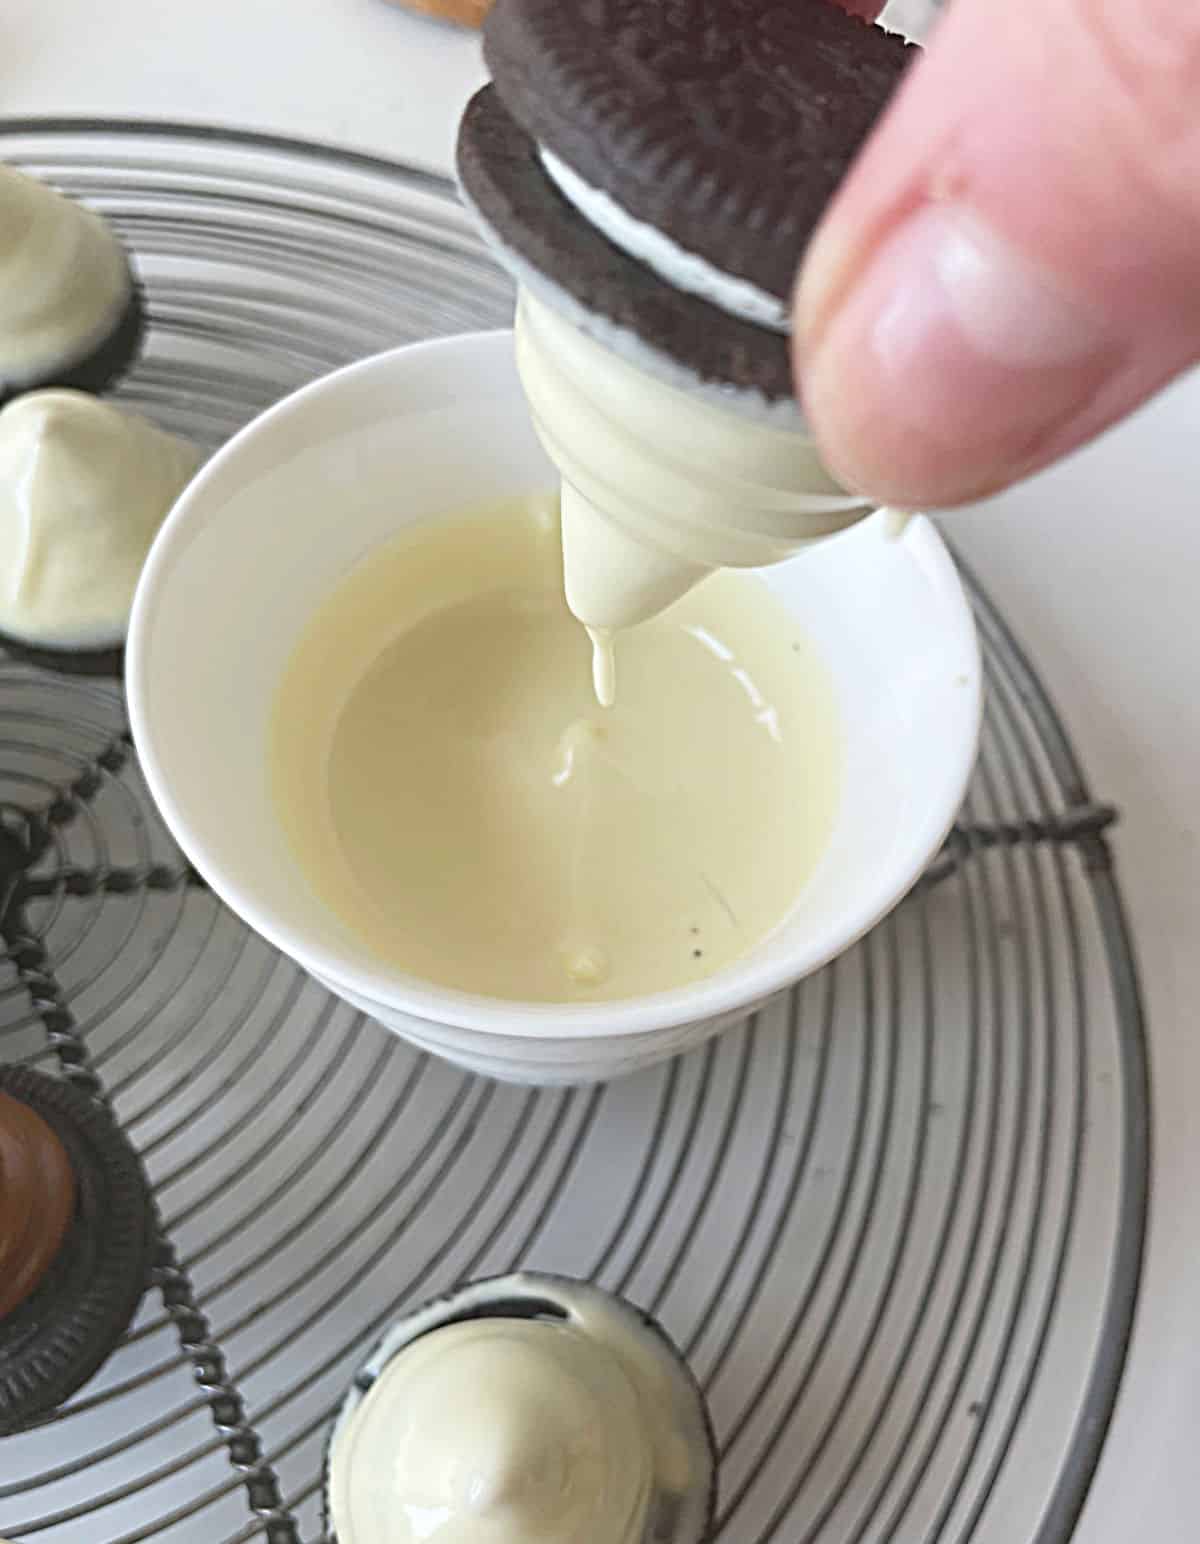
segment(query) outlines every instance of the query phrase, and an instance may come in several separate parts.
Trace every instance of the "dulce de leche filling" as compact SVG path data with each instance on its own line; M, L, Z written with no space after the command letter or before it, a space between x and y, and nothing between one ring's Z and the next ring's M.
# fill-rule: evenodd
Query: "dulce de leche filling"
M24 1302L42 1280L60 1248L74 1210L76 1185L66 1150L49 1124L34 1110L9 1094L0 1093L0 1319Z

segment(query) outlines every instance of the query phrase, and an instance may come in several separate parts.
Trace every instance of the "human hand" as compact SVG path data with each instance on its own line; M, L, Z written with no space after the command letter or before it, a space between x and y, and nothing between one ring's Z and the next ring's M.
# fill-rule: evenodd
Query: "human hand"
M795 363L804 406L830 465L849 485L895 505L946 506L991 493L1063 456L1124 416L1200 357L1200 7L1195 0L955 0L845 184L805 257L795 303ZM842 0L848 9L878 14L875 0Z

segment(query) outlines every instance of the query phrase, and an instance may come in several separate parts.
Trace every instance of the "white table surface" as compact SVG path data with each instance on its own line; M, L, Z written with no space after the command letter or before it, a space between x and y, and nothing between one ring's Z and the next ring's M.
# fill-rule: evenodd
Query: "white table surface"
M957 514L950 528L1035 657L1068 722L1096 792L1124 811L1115 839L1121 879L1139 943L1150 1021L1155 1099L1155 1167L1150 1250L1131 1359L1105 1454L1077 1533L1077 1544L1192 1544L1199 1535L1196 1467L1200 1444L1200 1121L1190 1107L1200 1091L1200 704L1200 385L1200 374L1184 382L1133 422L1066 466L986 507ZM315 138L448 169L461 104L484 76L475 38L411 17L382 0L190 0L4 0L0 12L0 113L169 117L216 122Z

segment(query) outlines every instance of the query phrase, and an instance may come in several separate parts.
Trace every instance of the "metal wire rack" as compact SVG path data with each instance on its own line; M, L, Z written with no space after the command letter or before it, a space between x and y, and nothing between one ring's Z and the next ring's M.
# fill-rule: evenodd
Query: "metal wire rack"
M1141 1260L1147 1177L1147 1095L1138 986L1105 830L1114 813L1094 800L1042 685L982 589L972 583L990 687L982 756L959 826L917 893L857 948L743 1026L670 1066L602 1089L535 1091L488 1084L421 1056L330 997L240 925L195 879L157 819L132 754L118 688L60 679L0 659L0 1055L56 1069L107 1099L143 1155L155 1188L162 1233L153 1284L130 1334L99 1375L54 1416L0 1445L0 1534L48 1543L309 1544L318 1538L321 1449L331 1412L380 1325L400 1307L467 1277L528 1265L594 1277L655 1311L686 1350L710 1398L721 1450L722 1544L1055 1544L1068 1538L1097 1460L1121 1373ZM11 120L0 126L0 155L104 209L138 255L152 316L147 355L119 394L170 428L214 446L262 407L324 369L402 340L506 321L512 297L442 181L398 165L282 140L167 124Z

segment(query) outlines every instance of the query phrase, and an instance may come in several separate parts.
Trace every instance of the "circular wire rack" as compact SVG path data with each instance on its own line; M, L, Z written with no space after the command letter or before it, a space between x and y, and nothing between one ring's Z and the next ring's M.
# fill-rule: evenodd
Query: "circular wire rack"
M686 1353L708 1393L721 1454L721 1544L1058 1544L1069 1537L1098 1458L1121 1374L1139 1275L1146 1205L1148 1108L1138 984L1105 830L1114 812L1094 799L1042 685L983 589L968 575L985 656L988 701L981 756L959 823L920 886L881 926L834 964L697 1053L610 1087L544 1091L490 1084L428 1058L340 1003L247 930L202 886L157 819L132 751L119 688L0 663L0 1055L70 1077L108 1101L143 1157L156 1192L161 1237L151 1286L130 1332L98 1375L53 1416L0 1444L0 1534L54 1543L313 1544L320 1538L321 1454L332 1411L382 1325L399 1310L458 1281L525 1265L595 1278L657 1314ZM513 297L443 180L397 164L292 141L181 125L41 120L0 123L0 156L104 210L138 257L151 323L144 357L116 395L210 450L278 397L329 369L388 345L508 322Z

